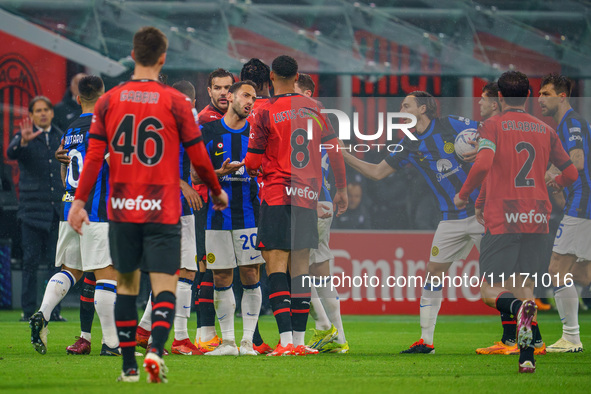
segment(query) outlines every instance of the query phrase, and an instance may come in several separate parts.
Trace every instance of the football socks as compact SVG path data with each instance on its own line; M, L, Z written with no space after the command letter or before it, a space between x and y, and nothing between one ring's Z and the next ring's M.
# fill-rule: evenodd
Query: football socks
M115 322L115 306L117 282L113 280L100 280L96 281L95 299L96 304L95 308L100 321L103 337L103 343L112 348L117 348L119 344Z

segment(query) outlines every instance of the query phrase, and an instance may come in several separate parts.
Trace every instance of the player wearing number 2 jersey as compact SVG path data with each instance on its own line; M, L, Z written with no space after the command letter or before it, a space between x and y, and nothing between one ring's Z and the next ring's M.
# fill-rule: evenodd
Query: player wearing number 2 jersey
M88 216L83 207L98 173L105 149L109 148L111 169L110 177L109 236L111 255L118 274L118 291L115 309L116 322L123 359L123 371L118 380L135 383L140 379L134 354L137 323L136 297L139 291L139 268L150 273L154 305L152 309L152 345L145 357L144 364L150 382L165 382L167 369L161 357L174 318L175 304L176 274L180 266L181 228L179 221L181 212L179 180L179 147L182 142L198 174L210 189L214 206L220 209L227 207L227 196L222 190L206 153L196 121L197 115L186 96L174 89L158 82L158 75L165 61L168 40L161 31L153 27L143 27L134 36L131 55L135 62L133 79L111 90L98 101L89 136L90 140L86 161L68 219L75 231L82 232L82 222L88 222Z
M548 233L548 220L551 208L545 181L546 166L549 160L562 172L553 182L563 187L572 184L577 178L577 171L564 150L557 135L551 127L524 111L525 102L529 92L529 79L520 72L511 71L503 74L499 79L499 98L504 112L487 120L480 131L479 150L475 163L462 188L453 200L458 208L464 207L471 192L487 177L476 204L477 208L483 208L486 231L481 243L480 270L485 279L481 291L484 302L500 311L517 316L517 341L520 349L519 372L532 373L535 369L533 341L540 338L536 321L536 308L533 299L533 281L525 276L537 272L537 266L543 258L543 236ZM528 300L521 301L504 288L507 283L500 283L512 274L516 275L516 284L508 283L512 288L523 283Z

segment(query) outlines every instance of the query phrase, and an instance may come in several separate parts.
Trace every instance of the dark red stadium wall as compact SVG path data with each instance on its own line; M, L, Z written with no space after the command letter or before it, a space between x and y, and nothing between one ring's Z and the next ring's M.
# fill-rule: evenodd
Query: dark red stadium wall
M378 286L342 286L337 288L341 302L342 314L418 314L421 286L408 285L409 278L413 276L424 277L426 265L429 260L433 236L433 232L400 232L394 231L372 232L356 232L332 231L329 245L335 257L332 275L341 278L349 276L362 278L366 275L368 284L372 276L379 278ZM441 308L441 314L497 314L496 310L486 306L480 300L478 286L453 286L444 288L443 293L445 299ZM449 277L474 278L478 278L478 253L474 247L467 259L454 264L449 272ZM387 277L406 278L407 286L388 286Z
M27 109L30 99L37 95L45 95L56 105L61 99L67 86L66 79L66 59L45 49L22 40L6 33L0 32L0 78L0 96L1 100L0 113L2 124L2 157L13 169L13 173L16 183L16 162L6 160L6 148L11 138L18 129L22 117L27 115Z

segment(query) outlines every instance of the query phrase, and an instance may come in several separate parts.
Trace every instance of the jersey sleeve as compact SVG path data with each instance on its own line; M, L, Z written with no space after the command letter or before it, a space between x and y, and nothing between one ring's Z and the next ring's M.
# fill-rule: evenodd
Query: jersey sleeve
M485 149L489 149L496 153L496 149L497 139L496 132L495 123L487 119L482 125L479 130L480 137L479 140L478 151Z
M269 127L269 114L267 110L264 110L259 113L260 118L255 122L251 126L251 132L250 132L248 148L247 153L262 154L265 152L267 146L269 133L270 133Z
M471 129L478 129L478 122L472 120L468 118L460 117L451 115L447 117L450 125L456 134L458 134L464 130Z
M402 151L396 151L391 153L384 159L388 165L394 169L398 169L403 167L408 164L409 154L410 154L408 150L404 148L405 138L398 143L398 145L403 147Z
M578 120L574 118L569 118L563 125L563 133L565 137L565 141L567 150L569 152L575 149L584 149L584 146L582 132L582 124Z
M89 130L88 135L89 139L97 139L108 143L106 129L104 121L108 106L108 96L104 95L96 102L95 109L92 119L91 126Z
M203 138L199 126L198 115L195 109L191 107L190 100L186 97L179 94L179 96L173 96L173 112L177 121L177 127L180 139L185 149L203 140Z
M561 171L567 168L572 163L569 156L564 149L562 145L558 136L554 130L550 129L551 147L550 155L549 159L551 163Z

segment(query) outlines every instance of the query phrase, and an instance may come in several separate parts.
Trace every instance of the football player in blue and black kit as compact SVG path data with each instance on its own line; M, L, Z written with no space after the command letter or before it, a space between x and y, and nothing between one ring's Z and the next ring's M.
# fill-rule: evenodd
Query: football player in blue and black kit
M247 120L256 99L256 85L251 81L240 81L230 87L228 95L228 110L222 119L203 125L202 132L207 149L223 189L228 193L230 203L227 209L220 211L208 210L206 232L206 247L208 268L213 270L214 284L214 303L222 335L222 345L205 355L258 355L253 346L253 336L258 320L262 299L259 278L259 267L263 261L260 251L255 249L257 234L258 213L260 204L256 179L250 177L244 167L250 132L250 126ZM243 335L239 351L235 340L234 327L235 301L233 289L233 270L238 265L243 289L242 304L243 326Z
M69 290L82 276L84 271L93 271L96 277L95 306L102 327L103 337L101 355L120 355L119 344L115 323L114 310L117 282L109 251L107 209L109 167L106 158L85 207L89 215L90 224L82 237L76 232L66 222L84 163L88 141L88 135L95 103L104 92L104 83L99 77L91 75L80 79L78 101L82 107L83 113L70 126L64 136L64 147L70 159L68 166L62 164L62 176L65 186L65 194L63 198L63 216L60 224L56 255L56 266L61 266L62 270L53 276L47 286L40 310L31 317L31 340L34 347L41 355L47 352L47 321L52 310L63 298ZM74 347L83 348L85 353L90 352L90 333L83 332Z
M538 99L543 115L552 117L558 124L556 131L565 150L579 173L578 179L570 186L564 189L566 196L563 219L556 234L549 270L553 282L556 305L563 325L563 336L555 343L547 347L547 351L558 353L583 352L583 347L580 337L578 318L579 297L575 286L566 284L565 279L570 275L575 282L587 287L591 282L591 244L588 239L591 229L591 128L588 122L572 108L569 102L573 83L563 75L551 74L543 77ZM551 175L547 173L547 180Z
M457 209L453 200L467 177L471 164L459 160L454 151L454 140L461 131L468 129L477 129L478 123L469 119L455 116L437 117L437 102L428 92L417 91L408 95L402 103L401 112L413 114L417 119L415 141L406 136L398 143L403 147L402 151L392 153L379 163L375 164L362 161L345 150L343 156L348 164L366 177L376 180L383 179L406 165L411 165L417 168L426 181L438 202L442 217L434 236L429 263L427 265L426 279L420 301L420 314L421 338L402 353L434 353L433 337L437 317L442 301L442 286L431 282L431 278L436 277L442 278L453 262L467 257L473 246L479 247L484 228L476 219L474 204L480 191L476 190L470 195L468 206L464 209ZM473 154L468 155L465 160L474 160L476 149Z

